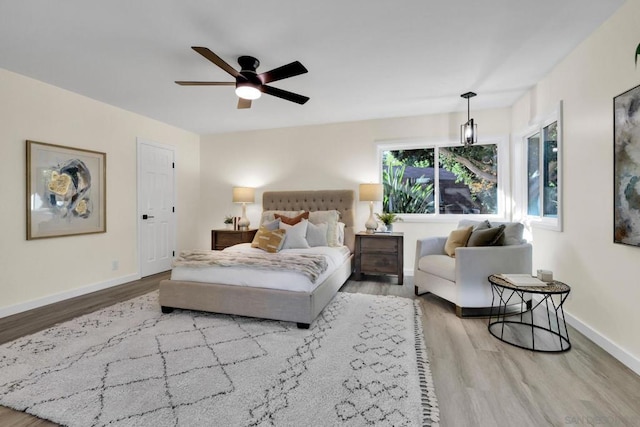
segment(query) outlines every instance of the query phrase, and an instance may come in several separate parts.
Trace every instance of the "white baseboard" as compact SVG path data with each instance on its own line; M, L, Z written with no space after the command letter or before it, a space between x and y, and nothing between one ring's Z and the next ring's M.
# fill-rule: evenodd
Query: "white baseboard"
M567 323L584 335L608 353L637 374L640 375L640 359L639 359L617 344L610 340L601 333L588 325L576 317L565 311L565 315Z
M578 318L572 315L568 312L564 311L566 322L575 329L593 342L637 374L640 375L640 359L639 359L609 339L601 333L590 326ZM539 301L543 297L534 295L534 299Z
M58 302L97 291L109 288L140 279L140 275L136 273L131 275L120 277L103 282L93 284L67 291L51 295L11 306L0 308L0 318L9 316Z

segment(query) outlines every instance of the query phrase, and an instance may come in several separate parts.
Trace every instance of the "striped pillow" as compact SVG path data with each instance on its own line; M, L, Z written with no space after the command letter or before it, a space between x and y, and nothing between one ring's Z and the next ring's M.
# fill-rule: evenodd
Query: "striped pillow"
M274 253L278 252L281 248L283 244L286 232L286 230L280 229L275 230L271 231L264 227L260 227L254 238L252 242L251 247L261 249L267 252Z

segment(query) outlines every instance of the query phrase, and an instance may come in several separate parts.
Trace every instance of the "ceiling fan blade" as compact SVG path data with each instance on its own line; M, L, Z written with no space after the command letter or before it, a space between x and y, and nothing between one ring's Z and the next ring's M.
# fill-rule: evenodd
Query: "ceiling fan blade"
M273 87L272 86L262 85L259 89L264 93L284 99L293 102L300 104L305 104L310 98L305 96Z
M260 74L259 76L264 84L283 79L295 76L306 73L309 71L298 61L293 62Z
M235 86L236 82L214 82L194 81L175 81L176 84L186 86Z
M239 97L237 108L240 109L246 109L251 108L252 101L248 99L240 98Z
M239 72L232 67L226 62L206 47L192 47L193 51L194 50L219 67L234 77L238 77L240 75Z

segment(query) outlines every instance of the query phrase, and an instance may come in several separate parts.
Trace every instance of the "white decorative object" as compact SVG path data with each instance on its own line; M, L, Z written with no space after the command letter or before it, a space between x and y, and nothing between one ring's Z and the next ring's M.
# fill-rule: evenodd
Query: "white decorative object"
M537 269L537 278L542 281L545 282L549 282L553 281L553 272L550 270Z
M246 203L254 203L255 199L254 189L247 187L233 187L233 196L232 198L234 203L242 203L242 215L240 221L238 221L238 226L240 230L246 230L249 228L250 222L246 215Z
M367 233L372 233L378 228L378 223L375 218L373 211L374 207L373 203L375 202L382 201L383 195L383 188L382 184L360 184L359 189L359 201L366 201L370 202L370 216L365 225Z

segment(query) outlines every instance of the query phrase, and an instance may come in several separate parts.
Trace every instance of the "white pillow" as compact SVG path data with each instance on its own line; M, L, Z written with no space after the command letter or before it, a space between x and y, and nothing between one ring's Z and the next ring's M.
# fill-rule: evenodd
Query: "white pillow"
M308 223L308 221L303 219L302 221L292 226L281 222L279 226L280 229L284 229L286 232L284 242L282 248L283 249L306 248L310 247L306 239L306 235Z
M295 217L299 215L305 211L301 210L287 211L277 210L267 210L262 212L260 224L264 224L266 222L275 220L275 214L277 214L291 218Z
M270 231L273 231L279 229L279 225L281 222L281 220L279 219L275 219L277 220L263 222L261 225L261 227L263 227Z
M327 234L328 224L324 223L317 224L317 225L307 221L308 225L307 228L306 239L310 247L324 246L328 246L327 239Z
M346 224L342 222L338 222L337 226L338 230L338 244L341 246L345 245L344 244L345 230Z
M327 234L327 240L328 246L341 246L338 241L338 228L339 212L336 210L331 210L327 211L314 211L310 212L309 218L309 222L316 224L325 223L328 225Z

